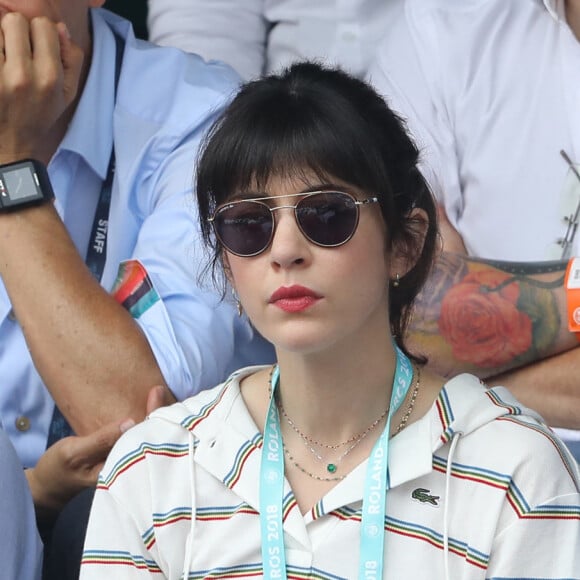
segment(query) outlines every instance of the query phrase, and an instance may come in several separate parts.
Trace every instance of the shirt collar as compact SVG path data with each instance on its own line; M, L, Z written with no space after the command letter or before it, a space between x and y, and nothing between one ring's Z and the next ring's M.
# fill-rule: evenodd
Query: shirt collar
M113 114L115 102L114 73L116 45L113 33L97 10L92 10L93 49L90 70L79 103L67 132L59 148L75 153L82 157L101 179L105 179L113 143Z

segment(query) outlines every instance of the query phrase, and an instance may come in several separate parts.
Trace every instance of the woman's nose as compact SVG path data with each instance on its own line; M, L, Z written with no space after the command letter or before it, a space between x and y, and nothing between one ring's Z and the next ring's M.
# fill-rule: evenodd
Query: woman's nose
M286 268L294 264L303 264L310 254L310 244L301 231L296 221L293 208L283 207L274 209L275 228L270 249L270 256L272 263L280 267Z

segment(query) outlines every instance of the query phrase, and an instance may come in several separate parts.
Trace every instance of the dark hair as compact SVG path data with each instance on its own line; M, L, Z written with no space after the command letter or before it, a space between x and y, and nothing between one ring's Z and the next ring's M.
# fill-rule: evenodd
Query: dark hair
M408 353L402 341L408 324L412 304L426 279L433 261L437 232L435 204L426 182L417 167L419 153L400 119L370 85L341 71L310 62L293 64L279 75L270 75L244 85L232 102L211 128L201 149L197 173L197 193L202 232L214 255L211 266L214 270L221 255L221 248L208 221L215 208L234 194L256 186L262 191L271 176L295 177L304 171L311 171L324 181L331 177L337 178L378 198L387 230L389 249L395 242L404 249L414 265L390 292L390 312L391 330L399 346ZM421 224L408 216L414 208L422 208L428 216L428 224Z

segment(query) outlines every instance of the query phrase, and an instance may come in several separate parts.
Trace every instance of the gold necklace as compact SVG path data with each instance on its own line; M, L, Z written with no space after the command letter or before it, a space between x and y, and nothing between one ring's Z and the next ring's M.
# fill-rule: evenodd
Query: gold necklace
M318 442L300 431L287 415L279 399L276 404L281 412L295 432L303 439L304 443L311 443L334 450L354 440L354 445L348 448L338 459L335 463L327 463L326 470L330 473L335 473L339 464L378 424L389 412L389 408L363 432L359 436L355 436L346 441L336 445L326 445ZM398 434L406 425L414 408L420 386L421 368L413 364L414 374L416 378L414 387L409 404L394 434ZM320 481L340 481L346 477L345 475L339 476L323 477L312 473L299 464L282 441L284 451L291 463L302 472L311 478ZM269 375L269 391L271 397L272 395L272 378L275 366L273 365ZM319 460L323 459L313 448L307 445L310 450Z
M416 381L414 389L412 393L410 401L405 413L400 422L394 434L396 435L405 427L412 412L414 408L420 385L421 372L421 368L419 366L413 365L414 371L416 371Z
M387 415L389 408L386 409L380 417L373 421L363 432L354 435L348 439L338 444L331 445L320 442L314 439L301 431L297 426L290 418L287 414L279 398L277 402L279 410L290 426L300 437L304 442L323 448L330 450L336 450L352 442L359 442L371 432L382 420Z
M366 429L358 435L356 435L344 442L333 446L319 443L299 430L286 413L279 399L277 403L279 409L291 427L301 438L303 442L316 459L321 462L326 462L326 471L329 473L335 473L343 459L360 444L388 413L388 409ZM317 445L332 450L336 450L345 445L352 442L352 444L335 460L331 462L327 462L316 450L313 446ZM297 466L302 469L298 464Z
M359 445L378 424L382 421L389 411L389 407L361 433L354 435L345 441L334 445L331 445L319 442L301 431L291 418L287 414L279 397L276 402L279 410L290 426L299 436L309 450L319 462L325 461L321 454L316 451L313 446L321 447L331 451L335 451L344 446L352 443L334 462L326 462L326 469L328 473L336 473L339 465L346 456ZM269 391L272 392L272 384L271 384L274 367L272 367L269 378ZM298 468L303 469L298 464Z
M324 477L316 475L307 470L299 464L291 454L283 441L282 443L284 451L288 457L289 461L297 468L305 474L311 478L320 481L326 481L324 482L333 481L340 481L342 480L347 476L343 475L327 477Z

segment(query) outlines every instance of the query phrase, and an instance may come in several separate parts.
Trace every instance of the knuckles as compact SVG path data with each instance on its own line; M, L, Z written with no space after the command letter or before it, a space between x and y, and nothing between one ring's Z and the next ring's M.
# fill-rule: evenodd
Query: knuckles
M3 31L9 27L20 26L24 26L28 27L28 20L21 14L17 12L8 12L1 18L0 25Z
M32 67L16 65L18 66L6 66L1 77L0 86L0 98L8 99L16 103L28 100L32 100L36 102L43 102L50 99L55 92L62 84L62 76L57 67L51 66L44 66L39 72Z

